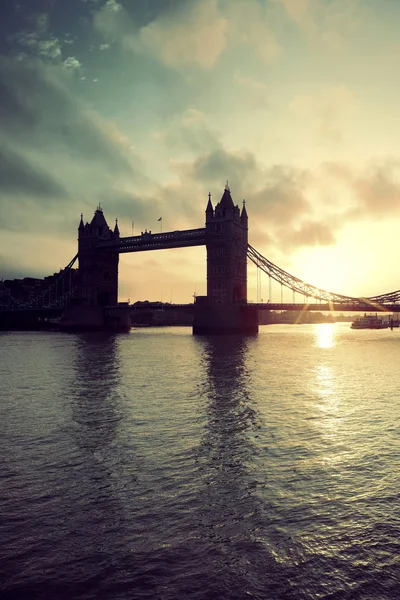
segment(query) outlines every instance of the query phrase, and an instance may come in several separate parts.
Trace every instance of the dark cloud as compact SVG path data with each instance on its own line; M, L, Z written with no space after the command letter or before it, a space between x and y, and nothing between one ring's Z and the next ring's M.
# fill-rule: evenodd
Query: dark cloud
M252 178L259 169L256 162L255 156L249 152L238 153L228 152L221 148L215 150L207 155L201 157L196 160L193 166L193 175L201 181L217 189L223 187L224 181L228 179L231 189L237 198L242 198L249 186Z
M322 169L333 183L341 185L352 195L352 206L342 211L342 218L344 222L366 219L385 219L399 214L400 210L400 161L388 158L387 161L370 163L362 170L353 169L343 163L325 163Z
M161 216L164 211L165 206L162 196L158 197L151 195L139 195L134 193L122 192L117 190L112 195L108 194L99 194L99 199L104 210L106 218L109 224L115 218L131 222L133 219L137 225L141 224L144 227L154 219L154 223ZM125 235L131 235L129 230Z
M400 213L400 164L391 161L385 164L372 167L367 174L361 177L356 177L352 183L362 206L368 216L385 218L386 216Z
M29 277L43 277L43 272L39 269L37 269L34 265L25 263L23 264L18 263L7 257L0 255L0 280L20 278ZM1 302L1 296L0 299Z
M285 248L295 248L305 246L327 246L332 245L336 242L335 231L337 228L337 223L328 222L328 223L317 221L306 221L297 228L293 226L288 228L280 228L277 232L277 236L279 243L284 244Z
M92 211L99 201L107 200L112 204L114 196L118 197L118 183L125 181L136 187L146 179L139 172L141 166L140 159L133 164L134 155L127 140L115 127L92 112L73 93L71 79L59 68L52 67L36 60L20 61L2 56L0 61L0 195L1 229L14 231L21 227L30 232L48 224L49 231L58 232L62 235L71 235L71 231L64 227L65 207L61 213L55 208L61 202L68 203L70 217L76 216L89 205ZM50 208L45 214L36 209ZM127 205L129 199L125 198L122 206Z
M273 165L267 168L260 165L254 154L247 152L230 152L221 146L208 153L200 156L192 162L178 163L175 168L179 178L179 184L161 186L155 195L143 198L121 199L120 208L122 214L132 214L136 211L140 217L151 218L159 211L162 215L169 214L168 221L176 224L177 228L203 226L207 193L211 191L214 204L218 202L223 192L224 183L228 178L234 203L241 205L241 198L246 198L249 217L250 243L276 255L292 252L297 248L307 246L329 246L335 243L339 231L349 223L378 215L383 218L397 213L400 209L400 190L397 177L399 166L394 160L382 165L368 168L362 175L354 169L337 163L324 164L314 171L289 165ZM348 200L344 203L335 188L329 193L333 181L341 185L353 199L353 206L349 211ZM219 141L215 137L215 147Z
M108 25L111 20L120 26L120 32L131 31L133 24L143 27L154 21L161 16L169 16L174 19L182 8L187 11L199 1L197 0L152 0L150 3L149 0L101 0L96 3L99 10L95 13L95 17L101 13L104 18L108 12ZM81 0L81 2L87 3L87 0ZM125 17L124 21L122 16Z
M268 220L268 224L278 226L285 222L286 226L294 222L298 222L299 218L309 215L312 209L309 201L307 197L307 189L312 180L312 176L310 172L287 165L275 165L260 173L260 178L263 183L262 187L257 186L256 190L252 195L251 202L258 214L264 214Z
M340 163L325 163L313 172L288 166L273 166L263 174L268 183L250 196L253 210L249 213L256 217L255 229L251 233L253 239L273 248L283 248L292 250L302 246L326 246L335 244L339 230L356 221L376 219L387 219L400 213L400 163L395 160L388 160L379 164L370 164L362 171ZM314 213L322 210L327 214L323 220L316 217ZM263 230L267 225L270 237L265 237Z
M329 223L323 224L313 223L313 207L308 197L309 187L314 183L315 177L310 171L287 165L276 165L266 168L259 164L255 155L250 152L229 152L221 147L196 159L192 165L179 168L187 187L192 179L193 183L201 182L204 192L211 190L214 204L219 201L223 191L225 180L228 180L234 202L240 205L243 198L247 199L247 208L249 216L250 243L264 248L284 247L290 239L290 247L302 246L308 243L313 244L318 240L325 244L334 243L335 226L330 229ZM193 206L192 213L197 212Z
M202 169L203 162L212 163L214 159L219 162L225 153L216 134L208 128L203 116L200 112L193 109L188 109L184 114L180 114L178 118L171 119L168 128L160 133L160 137L170 150L171 154L180 156L188 150L196 157L195 169ZM203 165L207 169L208 165Z
M21 156L13 152L8 148L0 147L0 193L8 195L11 194L19 195L38 196L43 200L59 197L66 196L66 191L50 174L36 168Z
M68 87L64 77L56 70L38 61L19 61L0 57L0 120L3 134L26 145L36 147L40 144L42 150L52 151L58 148L78 159L82 159L89 162L95 162L111 172L132 173L133 168L127 151L113 142L102 129L100 121L74 96Z

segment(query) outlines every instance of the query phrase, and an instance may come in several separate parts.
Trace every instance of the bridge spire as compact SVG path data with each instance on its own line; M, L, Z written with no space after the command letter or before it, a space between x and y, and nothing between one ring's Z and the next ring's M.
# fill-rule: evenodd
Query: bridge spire
M248 221L248 217L246 209L246 201L247 200L243 199L243 206L240 217L242 223L247 226Z
M224 192L219 204L219 208L222 210L230 209L234 210L234 204L231 195L229 186L227 180L224 190Z
M78 226L78 231L82 231L84 230L83 213L81 213L81 217L79 227Z
M211 222L214 216L214 211L211 200L211 193L209 193L208 196L208 201L205 213L206 213L206 223Z

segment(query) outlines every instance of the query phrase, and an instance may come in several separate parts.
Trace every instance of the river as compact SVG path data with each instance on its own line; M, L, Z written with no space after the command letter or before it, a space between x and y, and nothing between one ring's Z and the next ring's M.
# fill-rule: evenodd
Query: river
M258 337L193 337L189 328L143 328L119 335L42 332L1 332L0 341L0 595L3 600L65 599L236 600L251 598L270 600L399 600L400 588L400 330L354 331L346 324L261 326Z

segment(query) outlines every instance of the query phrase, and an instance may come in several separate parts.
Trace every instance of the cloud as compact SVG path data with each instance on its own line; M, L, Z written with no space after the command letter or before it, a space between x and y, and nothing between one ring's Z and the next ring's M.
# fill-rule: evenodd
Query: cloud
M325 142L335 143L342 142L344 133L346 120L355 112L356 106L356 100L354 95L350 89L344 85L340 84L326 86L321 89L314 90L313 92L298 94L292 98L289 107L291 114L297 119L303 123L307 122L310 128L322 138Z
M118 41L126 48L141 53L147 53L155 57L170 67L177 67L195 65L204 69L209 69L214 65L225 48L226 40L227 20L219 13L217 0L205 0L201 2L190 3L177 10L161 13L152 21L142 27L138 27L127 9L114 0L109 0L94 16L94 28L104 36L106 40Z
M192 5L176 14L165 14L140 30L139 37L139 42L143 48L151 52L163 61L167 66L185 66L194 64L204 69L208 69L214 66L226 46L226 36L228 24L227 19L219 12L217 0L203 0Z
M329 234L329 222L324 232L323 225L315 217L313 205L309 197L309 191L315 183L314 175L306 170L283 165L278 165L266 168L259 164L254 154L248 151L228 151L216 138L213 150L208 153L204 151L193 160L171 162L171 167L175 175L175 181L159 185L157 189L151 193L137 198L128 194L119 197L118 206L118 214L137 220L144 226L148 224L144 221L149 218L149 207L152 207L152 215L162 214L174 229L191 228L203 226L208 192L212 192L212 200L215 205L221 198L226 180L228 179L235 204L241 206L243 197L248 200L248 210L250 219L251 243L265 245L279 244L287 235L294 234L292 248L319 239L331 244L334 230Z
M239 71L235 71L233 77L233 81L239 86L242 96L245 100L247 108L262 109L269 108L270 104L269 99L269 92L267 86L263 83Z
M138 227L151 227L156 215L163 214L174 229L203 226L207 195L210 190L216 203L228 178L236 204L241 204L242 198L247 198L252 244L273 249L286 248L294 249L308 244L332 244L340 228L356 219L397 214L399 209L399 166L394 160L370 167L362 173L340 163L327 163L313 170L282 164L263 166L249 149L226 149L217 133L209 127L205 115L197 109L191 107L172 120L157 136L170 152L172 180L156 183L147 180L143 173L146 168L132 149L133 141L114 124L103 119L76 97L72 90L70 79L58 68L33 60L23 62L2 58L0 62L0 115L3 125L1 134L3 183L0 189L0 203L10 216L0 227L10 228L22 218L29 227L35 227L36 215L27 217L24 211L28 197L31 205L48 206L50 202L69 202L70 211L90 213L99 201L106 207L107 217L116 216L127 224L134 220ZM342 189L351 200L350 209L332 194L328 204L326 189ZM299 115L311 114L314 103L308 99L295 105ZM333 99L342 99L344 106L349 102L346 90L339 87ZM51 225L61 228L61 219ZM14 204L10 198L19 198ZM329 93L323 99L329 100Z
M68 71L75 72L80 72L82 68L82 63L75 57L70 56L65 59L63 63L63 67Z
M99 10L94 12L93 19L93 26L96 32L100 34L109 42L118 42L126 46L129 42L128 36L133 35L136 31L136 27L132 18L127 9L117 2L112 0L105 3Z
M268 3L261 3L255 0L247 0L245 3L240 0L236 0L226 3L225 14L228 19L229 27L229 43L231 47L238 47L242 50L252 50L261 60L267 64L277 59L281 53L281 48L273 29L273 14Z
M102 206L107 207L106 219L111 219L111 210L113 215L119 219L121 235L130 235L130 228L133 220L137 227L144 229L145 227L152 228L151 222L155 224L161 213L165 213L165 194L158 195L156 187L153 193L150 192L138 194L127 188L123 190L117 188L111 196L109 190L105 193L99 192L97 196ZM125 226L129 228L124 233L122 224L125 219ZM171 211L171 206L168 210Z
M254 155L249 152L229 152L221 148L213 151L205 156L200 157L193 163L193 176L210 187L221 187L227 178L229 180L229 184L235 191L237 195L242 196L248 188L251 179L258 167Z
M182 113L170 119L164 129L153 133L153 137L163 143L168 149L171 161L177 154L180 158L182 152L185 153L190 152L194 157L221 147L217 134L210 129L202 112L193 108L189 108Z
M367 165L362 171L340 163L323 163L312 170L288 164L266 166L259 163L255 155L248 151L229 151L216 143L214 150L200 155L192 161L177 161L172 164L177 176L177 183L161 186L157 195L161 211L163 206L174 207L180 221L193 228L203 216L199 200L203 197L205 206L208 191L212 191L214 204L220 200L225 180L228 179L235 203L241 205L242 198L246 198L250 222L250 235L251 243L270 250L277 255L306 246L325 246L334 244L341 229L358 221L378 218L387 219L400 214L400 162L393 160Z
M386 163L372 167L370 171L362 177L355 178L355 189L368 215L385 218L389 214L400 213L400 162L394 163L390 161Z
M253 201L258 211L265 210L268 215L268 222L277 225L284 223L287 226L298 220L302 215L311 213L311 206L306 194L306 191L313 181L313 175L307 170L298 168L288 165L275 165L266 169L259 174L259 180L256 193L253 196Z
M54 198L61 197L66 194L65 189L49 174L34 165L33 161L28 162L28 160L19 154L12 151L10 147L4 146L0 146L0 190L1 194L27 194L40 197L43 201L50 197Z
M62 54L59 40L56 38L50 38L52 39L42 40L38 41L37 47L38 53L41 56L50 59L54 61L61 59Z
M239 0L233 0L228 3L221 3L216 0L195 0L178 4L157 14L155 18L141 27L136 21L133 14L124 6L115 0L111 0L95 13L93 22L95 30L103 36L107 42L117 42L126 49L155 57L168 67L177 68L197 67L205 71L209 70L216 66L224 54L230 49L237 47L241 50L245 47L250 48L264 61L269 62L279 56L280 48L269 24L270 17L268 8L262 6L255 0L248 0L245 4Z
M47 14L32 15L33 28L29 30L24 30L17 32L10 38L22 48L32 54L54 62L60 61L62 57L61 45L59 39L53 35L49 34L48 29L49 20Z
M343 209L343 217L346 221L372 219L386 219L400 214L400 160L388 159L383 161L369 162L364 169L352 169L348 165L339 163L325 163L322 168L331 180L347 189L351 193L352 203L347 202L347 208Z
M53 22L59 31L57 24L58 19L57 8L54 2L46 3L50 13L40 12L35 12L35 7L19 7L19 19L10 20L10 27L15 30L13 34L7 31L7 39L12 53L22 61L35 58L51 64L63 66L71 72L80 72L82 68L82 63L77 57L65 56L64 52L69 46L77 41L78 36L69 32L63 32L58 36L50 29ZM85 18L80 6L77 18L81 25ZM75 10L79 7L74 6Z
M3 122L2 133L4 137L20 143L21 149L36 148L39 141L41 147L50 151L61 150L90 162L95 162L107 169L128 173L132 172L132 164L124 148L110 140L106 131L102 130L101 119L91 112L74 95L59 71L37 61L21 62L10 59L0 58L0 114Z
M33 230L37 227L38 222L56 218L52 226L55 230L63 219L55 207L61 202L70 204L70 211L79 214L85 206L95 207L98 197L112 199L113 195L121 192L128 183L140 190L149 185L147 179L140 173L141 163L132 150L130 140L113 124L104 120L75 96L71 88L71 80L62 70L34 60L20 62L2 57L0 61L0 118L2 125L0 137L0 208L7 217L0 225L3 229L12 229L14 222ZM43 215L34 210L35 206L48 208L51 203L55 208ZM25 210L28 203L30 210Z
M283 8L287 16L299 29L308 41L317 43L332 52L341 52L352 42L363 20L367 9L357 0L335 0L335 2L326 2L322 0L274 0L275 3Z
M22 262L14 260L8 256L2 256L0 253L0 279L8 280L7 279L23 278L29 276L34 277L43 277L43 273L37 268L30 266L28 275L26 262ZM0 303L2 300L1 295L0 297Z
M280 227L276 236L280 243L285 245L286 250L289 249L311 246L312 247L317 246L319 247L333 245L336 241L336 233L339 228L337 222L305 221L298 227Z

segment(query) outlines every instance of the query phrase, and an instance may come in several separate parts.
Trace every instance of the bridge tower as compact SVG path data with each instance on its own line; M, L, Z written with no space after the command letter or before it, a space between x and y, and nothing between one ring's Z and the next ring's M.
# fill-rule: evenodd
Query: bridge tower
M248 334L252 335L258 332L258 311L247 304L247 257L248 235L248 219L245 202L241 211L239 207L233 203L229 187L227 183L220 201L213 207L210 194L206 210L206 225L205 240L207 252L207 296L196 297L194 315L193 334Z
M220 202L213 209L210 193L206 211L206 238L207 260L207 292L208 302L219 304L239 303L243 304L247 302L247 255L248 233L248 218L244 200L242 211L234 205L229 187L227 182Z
M99 247L99 241L119 241L119 232L117 220L113 231L109 228L100 205L95 212L91 222L84 225L82 214L78 230L78 250L80 290L79 295L84 305L92 307L118 305L118 271L119 255L118 251L112 251Z

